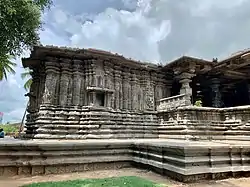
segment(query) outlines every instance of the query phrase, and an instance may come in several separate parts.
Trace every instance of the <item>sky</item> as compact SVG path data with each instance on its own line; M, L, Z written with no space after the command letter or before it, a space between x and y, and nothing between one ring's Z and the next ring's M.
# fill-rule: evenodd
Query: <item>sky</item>
M46 11L42 18L44 23L43 28L40 32L40 37L42 45L49 45L66 46L84 48L96 48L121 54L127 57L143 61L166 64L172 60L183 55L189 55L210 60L213 58L223 59L235 52L250 48L250 0L239 0L235 1L231 0L90 0L55 0L50 10ZM21 64L20 59L17 59L18 66L15 75L9 75L8 80L0 82L0 111L4 113L4 122L16 122L21 121L27 102L27 98L23 97L26 92L23 88L24 81L20 79L20 74L24 71ZM23 56L28 56L30 52L26 52Z

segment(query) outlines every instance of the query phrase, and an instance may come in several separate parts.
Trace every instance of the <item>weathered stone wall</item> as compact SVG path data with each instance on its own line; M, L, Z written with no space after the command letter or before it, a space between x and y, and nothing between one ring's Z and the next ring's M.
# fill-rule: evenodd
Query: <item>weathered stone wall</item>
M238 142L229 143L225 141L220 143L203 141L197 142L191 141L169 140L134 140L111 140L59 141L54 140L28 141L22 141L0 142L0 176L29 175L58 174L63 173L82 172L92 170L110 169L115 170L126 167L137 166L140 168L144 167L148 170L153 170L163 175L166 175L178 180L186 182L198 181L204 179L218 179L240 175L242 177L250 171L249 166L249 159L250 147L246 143Z
M132 150L130 148L132 143L128 142L62 142L34 142L22 141L24 142L13 141L0 146L0 176L29 175L57 174L64 173L79 172L102 169L119 169L125 167L129 167L131 163Z
M34 81L32 85L31 91L35 92L36 97L30 97L29 114L27 115L26 132L25 138L68 138L72 139L91 138L152 138L157 137L157 127L158 123L156 113L156 101L162 98L170 96L170 88L166 79L166 75L159 69L152 69L142 66L136 68L126 64L114 61L96 58L84 60L52 57L45 57L46 60L40 62L39 71L34 66ZM41 76L39 81L35 78Z
M223 140L227 139L244 140L250 140L250 106L235 107L229 108L216 108L200 107L190 106L188 107L181 107L174 110L163 111L159 111L158 116L160 120L159 135L160 138L189 139L218 139Z

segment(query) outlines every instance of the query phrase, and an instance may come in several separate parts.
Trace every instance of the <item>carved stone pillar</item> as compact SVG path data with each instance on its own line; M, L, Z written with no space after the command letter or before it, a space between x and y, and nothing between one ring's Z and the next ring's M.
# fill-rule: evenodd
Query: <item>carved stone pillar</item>
M109 87L110 89L115 90L114 79L114 75L113 77L114 73L113 71L115 70L112 68L110 67L112 67L111 64L109 64L110 68L109 78L110 82L109 85L110 83ZM111 108L115 109L114 108L114 105L115 95L113 92L110 97L110 102Z
M70 67L70 61L68 60L64 60L60 63L61 67L61 71L60 86L59 101L59 105L63 107L67 106L68 93L69 85L69 79L70 73L69 75Z
M37 105L38 104L37 108L39 108L39 107L43 102L43 93L45 89L45 81L46 77L45 73L45 69L44 69L41 67L39 74L39 81L38 96L38 101ZM58 82L60 81L59 79ZM59 71L58 73L60 73Z
M70 106L72 105L72 101L73 89L73 75L71 67L70 68L68 79L69 79L68 90L67 105Z
M79 60L74 60L73 63L73 92L72 97L73 95L72 101L73 105L77 105L76 106L80 105L80 100L81 84L81 63L83 63Z
M129 112L132 108L132 96L131 81L131 76L130 69L127 73L127 79L128 85L127 83L128 97L127 99L128 107Z
M185 94L186 96L186 103L187 105L191 105L192 103L191 104L192 91L192 87L191 89L190 84L192 81L192 76L193 78L194 74L184 72L183 74L182 72L182 74L178 76L179 80L179 81L181 84L180 94Z
M128 73L127 75L128 70L126 69L124 69L122 73L123 77L122 75L123 81L122 79L123 85L122 85L123 87L123 108L124 110L128 110Z
M132 101L131 106L132 104L132 110L134 111L138 110L138 105L137 107L138 103L138 97L137 99L138 94L137 81L136 72L134 71L132 71L131 78L132 76L131 81L131 91Z
M115 67L114 75L115 81L114 79L115 85L115 100L114 105L115 103L115 109L118 110L120 109L120 76L119 78L120 74L119 75L120 71L117 69L120 67L116 66Z
M154 108L154 94L153 85L151 80L150 73L146 71L143 72L144 78L144 109L147 110L153 110Z
M211 80L212 97L212 106L218 108L222 107L221 93L220 90L220 83L219 79L215 78Z
M86 104L86 97L87 93L86 86L86 77L85 70L85 66L84 62L82 62L82 66L83 70L82 68L81 72L80 76L81 74L80 80L81 78L81 82L80 97L80 104L81 106L85 106Z
M40 82L39 81L39 75L35 72L34 71L31 73L32 79L32 84L31 84L29 93L27 94L29 97L29 104L27 110L29 113L36 112L36 111L38 104L37 102L38 98L39 90L38 90Z
M140 74L138 82L139 84L139 98L138 96L139 104L139 109L140 111L144 111L144 86L145 88L144 81L144 76L141 70L140 73Z
M84 105L86 106L89 105L89 95L88 97L89 93L87 91L87 87L91 85L89 83L90 77L89 79L90 75L90 64L89 60L85 60L84 62L85 72L85 93L86 93L84 97L85 103Z
M118 72L119 77L118 75L117 79L119 84L119 109L122 110L123 108L123 85L122 72L120 69Z
M45 63L45 69L46 75L45 82L45 86L43 98L43 104L47 104L50 105L54 104L55 98L56 96L57 98L56 91L56 87L59 76L58 75L59 68L57 68L56 64L54 62L50 62L48 61L46 62Z

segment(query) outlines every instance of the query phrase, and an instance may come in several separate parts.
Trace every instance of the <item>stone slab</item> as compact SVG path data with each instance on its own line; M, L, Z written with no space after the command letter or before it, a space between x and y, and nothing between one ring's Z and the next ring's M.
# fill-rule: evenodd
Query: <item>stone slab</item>
M245 176L250 170L250 145L248 141L197 141L183 140L161 139L141 139L119 140L114 139L106 140L20 140L7 141L8 139L2 139L0 142L0 175L36 175L60 173L65 173L104 169L119 169L123 167L130 167L132 165L149 168L154 171L185 182L190 182L202 179L213 179L240 176Z

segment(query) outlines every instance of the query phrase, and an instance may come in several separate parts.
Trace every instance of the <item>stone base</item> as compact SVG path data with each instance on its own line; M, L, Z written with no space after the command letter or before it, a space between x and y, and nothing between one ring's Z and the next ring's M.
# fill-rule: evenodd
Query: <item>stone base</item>
M158 120L156 112L150 112L115 111L105 108L88 108L82 109L72 108L74 109L66 108L56 108L46 109L40 109L39 113L32 114L28 114L27 118L27 122L25 125L25 132L21 137L25 139L114 139L149 138L158 138Z
M248 141L198 141L149 139L113 140L80 140L76 141L72 140L66 140L62 141L54 140L38 140L30 141L17 140L9 141L4 139L0 143L0 175L8 176L19 175L32 175L55 174L86 171L104 169L117 169L134 166L142 168L146 168L183 182L193 182L206 179L219 179L231 177L248 176L250 172L250 147Z
M43 175L56 174L60 174L76 172L92 171L99 170L113 170L132 167L130 162L98 162L94 163L76 164L66 164L56 165L36 166L18 166L14 167L12 166L8 166L4 167L4 166L0 167L0 176L6 176L25 175L23 176L32 175Z

